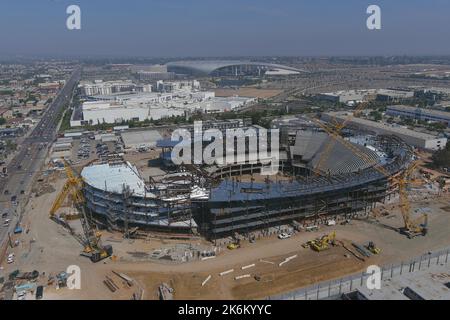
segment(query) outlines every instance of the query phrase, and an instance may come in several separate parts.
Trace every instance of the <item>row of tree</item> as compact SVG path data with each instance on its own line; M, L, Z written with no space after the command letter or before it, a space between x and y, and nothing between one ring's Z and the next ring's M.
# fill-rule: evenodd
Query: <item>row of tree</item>
M434 153L432 157L433 163L433 165L437 168L450 168L450 143L447 143L446 147L443 149Z

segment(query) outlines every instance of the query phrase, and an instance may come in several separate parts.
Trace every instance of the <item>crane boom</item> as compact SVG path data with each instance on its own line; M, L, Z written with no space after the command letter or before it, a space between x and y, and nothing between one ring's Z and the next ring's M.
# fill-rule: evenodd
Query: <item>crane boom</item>
M323 171L323 167L325 163L326 159L328 159L332 149L335 143L335 139L328 141L323 152L321 153L318 161L314 169L315 174L319 174ZM335 120L334 128L335 128L335 133L340 134L340 132L348 123L355 115L357 115L366 107L367 103L360 103L356 109L348 115L348 116L344 121L340 123Z
M410 238L411 238L417 235L425 235L427 232L427 215L425 214L416 221L412 221L410 215L410 205L407 192L408 179L419 163L415 161L400 175L397 177L392 177L393 182L398 185L400 202L400 208L404 224L404 227L399 231L405 234ZM337 131L330 128L317 119L313 119L318 125L334 139L346 147L365 162L372 165L373 168L388 178L392 175L379 163L360 150L350 142L342 138ZM425 222L420 223L421 220Z
M83 254L88 255L94 263L112 255L112 246L102 246L100 242L101 237L101 233L95 231L91 226L88 219L84 205L85 199L82 190L84 182L81 177L77 176L67 161L63 160L65 171L67 176L67 180L63 187L62 191L58 195L50 211L50 217L53 218L58 209L62 206L67 196L70 194L74 205L81 213L80 221L83 229L83 235L75 237L82 242L84 246Z

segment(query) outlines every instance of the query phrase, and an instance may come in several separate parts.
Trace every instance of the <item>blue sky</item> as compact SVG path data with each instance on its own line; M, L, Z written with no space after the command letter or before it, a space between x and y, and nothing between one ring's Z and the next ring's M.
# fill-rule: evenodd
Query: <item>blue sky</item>
M450 0L391 0L387 1L369 0L161 0L0 0L0 55L16 54L27 55L94 55L168 57L191 56L302 55L345 55L450 54ZM82 13L82 29L78 31L66 30L66 7L71 4L80 5ZM366 8L371 4L378 4L382 11L382 30L370 31L366 29Z

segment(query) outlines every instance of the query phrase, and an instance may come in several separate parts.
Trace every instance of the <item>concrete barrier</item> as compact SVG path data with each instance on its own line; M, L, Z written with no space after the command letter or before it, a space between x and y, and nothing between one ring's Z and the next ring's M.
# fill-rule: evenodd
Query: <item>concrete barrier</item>
M209 275L202 283L201 285L202 287L211 279L211 275Z
M225 271L224 271L218 274L221 276L234 272L234 269L230 269Z
M248 265L241 267L241 270L244 270L250 268L255 267L255 264L252 264Z
M292 255L294 256L291 256L287 258L283 261L279 263L280 268L281 266L295 258L297 258L297 255Z

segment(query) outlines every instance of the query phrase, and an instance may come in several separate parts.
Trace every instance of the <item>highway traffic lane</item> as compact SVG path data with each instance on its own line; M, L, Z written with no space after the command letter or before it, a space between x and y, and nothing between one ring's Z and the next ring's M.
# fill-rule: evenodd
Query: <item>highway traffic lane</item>
M5 208L9 210L12 206L11 200L6 198L17 194L19 203L18 208L13 208L17 215L10 217L11 223L8 229L2 226L0 230L0 244L4 242L8 233L17 223L21 221L21 215L23 211L21 207L24 203L29 194L20 195L22 189L28 191L32 188L32 180L42 164L47 154L47 147L36 151L32 144L36 145L36 141L51 143L56 136L57 120L57 114L63 108L65 104L70 102L69 94L75 89L75 84L80 80L80 68L74 72L66 85L58 95L55 100L46 111L38 124L24 141L21 150L13 159L8 167L10 174L1 182L5 182L0 187L0 212L4 212ZM13 193L4 196L4 191L9 187ZM17 169L19 165L22 166L20 171ZM2 199L7 201L1 201Z

